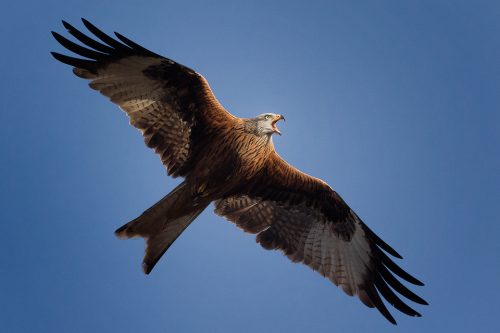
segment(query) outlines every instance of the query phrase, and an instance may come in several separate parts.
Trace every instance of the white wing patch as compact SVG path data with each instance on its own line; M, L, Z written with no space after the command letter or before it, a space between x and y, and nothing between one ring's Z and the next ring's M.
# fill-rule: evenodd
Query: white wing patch
M262 201L254 200L246 196L227 198L216 203L216 213L229 219L246 231L257 233L257 241L266 249L274 248L282 249L293 262L302 262L329 279L349 295L358 294L359 288L365 281L370 265L370 245L357 217L355 217L355 230L351 239L347 241L338 235L332 226L332 222L325 219L323 215L305 206L286 207L270 201ZM268 235L272 239L272 243L267 243Z
M108 97L112 102L116 104L129 116L131 125L140 129L145 138L146 144L155 150L159 154L169 173L177 169L188 159L190 152L190 141L191 125L181 118L179 107L175 102L165 102L165 97L174 96L177 92L175 87L168 87L168 80L158 81L150 78L142 73L147 69L153 66L158 66L162 63L162 59L139 56L130 56L109 64L98 70L96 75L85 69L75 69L75 75L93 80L88 85L93 89Z

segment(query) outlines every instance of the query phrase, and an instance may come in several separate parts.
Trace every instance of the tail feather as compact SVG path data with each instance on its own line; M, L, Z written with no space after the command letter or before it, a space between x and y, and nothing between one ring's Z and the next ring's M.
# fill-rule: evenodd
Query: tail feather
M121 239L127 239L137 237L148 237L152 234L159 232L162 227L162 223L165 223L168 211L181 199L184 193L185 184L184 182L180 184L168 194L155 204L144 212L138 217L119 228L115 232L116 236Z
M145 274L149 274L162 256L174 242L196 217L203 211L206 206L205 206L190 214L183 216L182 217L168 222L165 227L160 233L152 235L146 239L146 249L142 264L142 268Z
M180 200L186 200L185 195L185 191L181 191L186 186L182 182L180 185L137 218L119 228L115 232L116 236L122 239L138 237L143 237L146 241L146 248L142 266L144 273L149 274L159 260L172 244L197 216L206 208L208 204L199 206L195 208L190 212L182 216L178 216L172 219L168 219L169 211L173 211Z

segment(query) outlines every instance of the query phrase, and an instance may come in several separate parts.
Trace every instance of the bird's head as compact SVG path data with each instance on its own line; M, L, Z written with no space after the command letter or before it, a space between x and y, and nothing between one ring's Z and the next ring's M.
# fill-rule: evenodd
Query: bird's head
M275 133L281 135L281 133L275 124L280 120L286 120L282 115L271 113L266 113L258 116L252 119L255 124L255 130L257 134L262 135L271 135Z

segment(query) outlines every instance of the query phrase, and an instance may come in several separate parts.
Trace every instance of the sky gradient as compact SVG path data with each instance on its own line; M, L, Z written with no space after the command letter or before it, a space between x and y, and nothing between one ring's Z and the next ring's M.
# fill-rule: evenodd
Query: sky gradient
M3 128L0 137L2 251L0 255L0 332L413 332L492 332L498 328L500 289L498 202L500 198L500 3L496 1L331 1L307 3L302 1L264 2L226 2L118 1L49 1L6 2L0 14L2 55L0 62ZM146 148L138 131L129 126L125 115L49 55L50 51L64 51L50 35L51 29L67 35L59 20L63 19L81 29L80 17L85 17L106 32L117 31L148 48L203 73L220 102L234 115L248 118L267 111L286 115L287 122L279 124L283 135L274 139L276 149L291 164L328 182L379 236L404 255L400 265L427 284L413 289L431 304L427 307L414 305L423 318L410 318L390 308L400 326L394 328L377 311L368 308L304 266L290 263L281 253L263 250L252 237L214 214L211 205L170 248L149 277L140 268L144 245L142 240L121 241L115 238L113 231L155 203L179 182L168 177L156 154Z

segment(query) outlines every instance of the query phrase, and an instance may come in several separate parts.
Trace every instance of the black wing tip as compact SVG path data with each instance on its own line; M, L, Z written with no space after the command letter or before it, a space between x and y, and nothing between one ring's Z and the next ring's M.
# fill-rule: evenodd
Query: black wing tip
M81 20L85 26L89 25L93 26L93 24L89 22L86 18L82 17L81 16Z
M398 253L398 252L391 248L393 250L392 254L391 252L387 252L389 253L393 256L399 259L403 259L403 256Z
M367 285L364 289L372 305L377 308L378 311L390 322L394 325L398 325L396 321L385 305L376 289L374 284L370 284L372 285Z
M420 302L415 302L421 305L429 306L430 305L427 301L422 298L420 298Z
M70 62L73 60L78 60L75 58L73 58L62 54L57 52L51 51L50 54L57 60L63 63L70 65L72 65Z
M420 286L425 286L425 284L416 278L414 278L416 283L414 283L415 285Z
M375 235L377 238L376 244L385 251L392 256L398 259L403 259L403 256L379 237L376 235Z
M381 265L379 268L379 273L384 281L388 283L392 289L399 293L399 294L412 301L419 304L425 305L428 303L401 283L385 266Z
M396 309L405 314L412 317L421 317L422 315L411 307L398 297L395 293L384 280L382 276L378 275L374 280L375 287L383 298Z
M381 300L381 305L375 305L375 306L380 313L392 324L396 326L398 325L397 322L389 311L382 302Z
M386 267L395 274L403 279L408 282L418 286L422 286L425 284L404 270L399 266L389 257L380 249L377 247L373 247L374 251L376 255L384 266Z
M55 52L50 52L53 57L57 60L63 63L71 66L75 68L85 69L86 70L91 73L95 73L95 62L90 60L71 57Z
M110 61L124 57L136 55L141 56L163 58L162 56L151 51L136 43L117 32L114 33L117 39L108 35L98 28L88 20L82 17L81 20L91 35L84 34L66 21L61 19L62 24L69 34L76 38L81 44L75 43L55 31L51 31L52 36L65 48L74 53L85 58L95 60L95 63L82 62L77 58L69 59L65 58L67 65L70 60L71 65L75 65L76 61L80 64L91 68L83 68L94 71L99 67Z
M138 52L140 52L145 55L155 57L159 57L161 58L162 56L158 54L153 52L146 48L140 45L128 38L118 32L114 31L114 35L117 37L119 41L129 47Z
M413 276L408 274L411 278L410 277L407 281L417 286L424 286L424 283L422 282L418 279Z
M61 44L61 41L60 40L64 38L62 35L55 31L50 31L51 35Z
M101 30L99 29L93 24L88 20L82 17L81 20L85 27L90 31L95 34L94 30L95 31L96 30L100 32Z
M59 61L77 68L82 68L94 74L98 68L115 59L135 55L152 55L152 52L147 52L139 46L137 48L131 47L125 43L122 43L110 37L96 27L85 18L81 18L83 23L90 33L102 41L102 43L83 33L64 20L61 21L63 25L71 35L84 45L83 46L68 39L55 31L51 31L52 35L57 42L76 55L83 57L84 59L52 52L52 56Z
M369 237L375 244L386 252L395 257L399 259L403 259L402 255L400 254L392 247L383 240L372 230L365 224L363 222L363 225L368 234Z
M63 26L67 31L78 30L75 27L66 21L65 20L61 20Z
M133 42L129 39L118 32L114 31L114 35L123 43L128 46L132 48L138 48L136 47L143 49L143 48L134 42Z
M397 322L387 308L382 304L383 305L378 305L377 303L376 307L383 316L392 324L396 326L397 326ZM380 302L382 302L381 300Z

